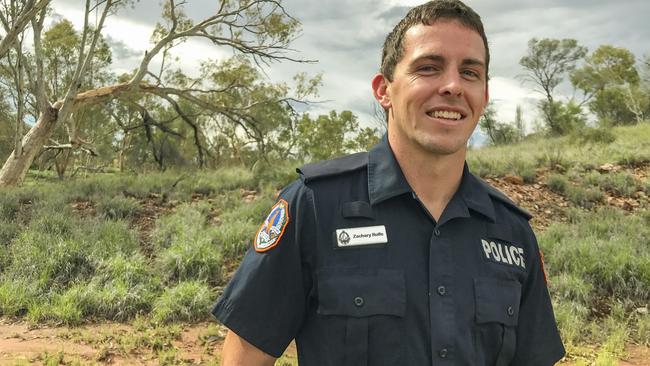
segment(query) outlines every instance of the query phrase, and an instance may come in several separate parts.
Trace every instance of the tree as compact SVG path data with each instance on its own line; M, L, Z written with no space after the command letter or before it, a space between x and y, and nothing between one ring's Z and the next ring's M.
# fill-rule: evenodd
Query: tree
M526 71L524 79L533 83L536 91L544 95L545 99L540 105L545 122L552 134L560 134L564 127L559 125L560 122L556 113L560 112L558 108L560 105L554 94L555 88L562 83L566 75L576 68L576 63L586 55L587 49L581 46L573 39L545 39L539 40L533 37L528 44L528 54L520 59L520 65L524 67Z
M541 106L542 110L545 115L554 115L555 131L554 129L552 134L563 135L582 129L586 124L586 118L580 105L573 101L570 101L566 103L555 101L550 103L546 101L542 101Z
M643 118L640 104L642 98L639 94L639 87L640 77L635 65L635 56L628 49L607 45L602 45L590 55L586 57L584 66L574 71L571 75L572 84L586 95L590 108L602 122L606 122L616 125L638 122Z
M490 102L486 107L479 121L479 126L481 129L488 137L490 144L495 145L499 145L511 143L518 141L517 137L518 133L517 128L509 124L498 122L495 108L493 102Z
M340 156L348 153L368 150L380 140L376 129L368 127L360 129L357 117L350 111L343 111L339 113L331 111L326 115L320 115L314 119L307 113L303 114L296 123L297 132L293 143L296 149L296 155L301 160L324 160Z
M195 24L183 12L184 1L166 0L163 7L162 20L157 26L152 39L154 44L143 56L139 65L129 80L124 82L100 87L89 87L81 82L87 76L94 58L101 48L101 35L106 18L131 2L126 0L85 1L85 16L72 75L64 84L62 97L47 95L48 85L44 70L44 48L42 32L49 1L26 1L17 16L6 20L7 35L0 43L0 57L7 55L3 45L11 40L12 46L17 36L12 33L22 34L27 23L31 22L33 38L32 56L35 63L35 72L26 89L35 101L37 114L36 123L21 141L22 153L12 152L0 171L0 186L20 184L35 157L48 141L57 126L65 123L85 106L106 103L111 100L128 104L141 111L141 115L148 116L145 106L137 103L138 97L146 94L164 101L176 114L179 119L188 125L197 126L197 120L183 109L185 103L201 108L210 113L213 119L220 119L237 125L257 128L260 120L254 111L265 103L280 102L275 100L254 101L246 106L244 98L237 107L217 103L223 93L243 88L236 82L219 89L205 89L191 85L180 87L172 83L167 83L149 69L153 58L160 54L164 55L171 47L192 37L208 39L217 47L228 47L257 65L283 60L300 61L286 55L289 45L299 30L299 22L288 15L278 0L219 0L216 13ZM89 17L94 11L98 14L96 24L91 26ZM194 141L201 142L200 132L196 130ZM284 94L281 98L285 103L288 98ZM272 99L279 95L266 95Z
M523 118L523 112L521 106L522 105L517 105L515 113L515 117L514 124L517 134L517 140L522 140L525 136L526 135L525 130L525 124Z

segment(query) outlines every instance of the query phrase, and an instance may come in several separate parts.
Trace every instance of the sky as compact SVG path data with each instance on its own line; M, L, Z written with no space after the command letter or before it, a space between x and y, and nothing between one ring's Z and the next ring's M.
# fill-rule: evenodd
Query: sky
M491 56L489 91L500 120L506 122L514 120L516 106L521 105L529 133L538 118L536 103L542 97L531 90L533 86L522 81L523 68L519 64L520 58L526 54L528 41L532 38L573 38L592 52L600 45L608 44L629 49L640 59L645 55L650 56L650 0L465 0L466 4L473 8L482 18L488 39ZM292 44L294 51L288 56L319 61L313 64L273 63L265 71L270 81L285 81L290 84L296 72L305 72L309 75L323 74L323 82L317 103L308 107L310 114L326 113L331 110L351 110L357 115L362 125L376 127L378 107L372 96L370 81L379 68L381 49L385 37L412 6L419 5L422 1L400 0L283 0L286 11L302 23L301 35ZM144 52L152 46L149 39L160 12L160 0L140 0L134 7L122 10L107 20L104 34L112 48L116 72L125 72L136 67ZM191 41L177 47L175 53L181 60L178 66L191 75L196 75L201 60L228 58L233 52L216 48L207 42ZM79 28L83 22L83 0L53 0L54 16L68 18ZM216 11L218 0L187 0L185 10L194 21L201 21L201 17ZM566 83L557 90L567 98L573 94L570 86Z

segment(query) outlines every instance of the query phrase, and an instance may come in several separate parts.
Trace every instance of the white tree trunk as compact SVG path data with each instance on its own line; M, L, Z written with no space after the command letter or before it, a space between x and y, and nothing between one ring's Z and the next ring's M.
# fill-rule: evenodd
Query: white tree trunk
M21 184L26 174L36 155L45 144L51 135L53 130L57 123L58 115L58 109L54 107L50 107L41 113L37 122L34 126L23 139L22 144L22 154L18 157L15 150L9 157L0 171L0 187L5 186L13 186Z

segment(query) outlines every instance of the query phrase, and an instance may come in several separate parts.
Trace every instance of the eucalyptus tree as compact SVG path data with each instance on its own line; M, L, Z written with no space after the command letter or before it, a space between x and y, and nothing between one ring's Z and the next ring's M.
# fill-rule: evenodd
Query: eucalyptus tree
M541 94L546 98L540 103L540 108L547 126L553 134L562 134L568 131L565 118L559 118L573 109L568 106L563 106L561 102L557 100L555 90L576 67L577 63L584 58L587 52L586 48L579 45L575 39L538 39L534 38L529 41L527 54L520 59L520 64L527 72L523 75L523 79L533 83L535 91Z
M601 121L606 121L615 125L637 123L643 119L644 105L643 96L640 89L640 77L636 65L636 59L633 53L625 48L608 45L602 45L590 55L586 57L584 66L574 71L571 76L571 80L574 86L586 95L590 109L598 116Z
M151 69L152 60L159 55L165 55L171 48L191 38L207 39L216 47L226 47L248 60L251 65L258 66L280 60L302 61L289 56L288 47L299 31L300 23L286 12L279 0L223 0L216 2L216 11L196 23L184 13L184 7L189 1L165 0L162 15L152 37L152 46L143 55L136 69L128 81L100 86L86 86L81 82L90 70L94 58L100 47L101 35L108 17L134 1L120 0L85 0L84 24L81 30L72 76L63 88L65 92L59 97L48 94L47 80L44 68L43 26L50 0L24 1L18 16L11 18L5 16L8 31L0 43L0 57L5 55L20 34L27 34L24 29L30 22L33 41L32 52L35 64L32 80L26 84L26 91L34 98L37 112L36 122L21 142L21 151L13 151L0 171L0 186L20 184L38 152L47 144L55 128L72 118L80 109L91 104L102 104L111 101L130 104L133 108L142 110L145 106L137 103L138 96L147 94L168 104L186 124L196 123L185 111L182 104L187 103L211 112L211 118L230 122L247 130L250 135L257 137L261 149L265 148L260 110L274 103L286 107L290 99L287 94L270 92L257 96L244 98L234 107L224 103L232 99L223 97L224 93L241 91L245 90L237 80L220 88L213 88L209 85L182 87L166 82ZM95 24L91 24L91 14L97 14Z

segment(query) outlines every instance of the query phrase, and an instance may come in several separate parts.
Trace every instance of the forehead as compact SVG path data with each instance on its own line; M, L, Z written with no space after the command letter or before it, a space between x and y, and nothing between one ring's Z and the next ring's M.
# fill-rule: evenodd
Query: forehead
M421 56L433 53L449 58L458 58L463 59L470 58L478 60L485 63L486 59L486 50L482 39L478 32L454 20L438 20L430 25L418 24L408 29L405 34L403 46L404 48L403 61L409 62Z

